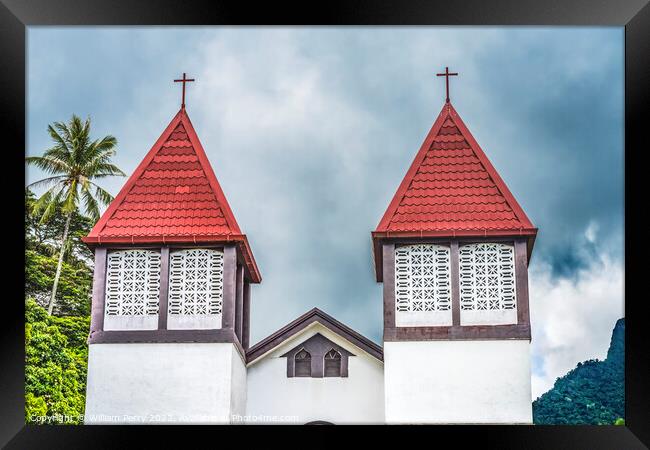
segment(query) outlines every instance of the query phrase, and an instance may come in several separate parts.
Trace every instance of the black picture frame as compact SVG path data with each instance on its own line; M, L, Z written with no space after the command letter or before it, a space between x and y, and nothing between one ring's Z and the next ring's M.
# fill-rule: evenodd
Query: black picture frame
M535 25L614 26L625 27L625 240L626 292L641 295L628 295L626 303L626 426L534 426L376 427L364 434L383 439L387 433L401 435L404 443L422 439L438 442L447 437L464 444L469 439L489 448L580 448L635 449L650 446L649 382L649 356L645 344L647 295L641 290L645 277L635 276L638 269L646 269L648 264L640 259L648 229L643 217L645 205L642 180L647 177L642 159L649 150L646 135L648 112L650 108L650 7L647 0L606 1L584 0L506 0L498 1L464 0L448 1L414 0L407 1L335 0L318 4L306 2L260 2L253 5L245 2L225 1L140 0L136 1L79 0L0 0L0 84L2 141L5 164L5 199L4 242L11 245L11 251L6 251L2 321L0 327L1 356L0 373L0 444L12 448L130 447L140 434L146 433L149 445L168 443L187 427L49 426L24 426L24 310L20 292L24 289L23 270L18 262L24 253L19 236L25 234L19 213L25 209L20 167L24 168L26 69L26 27L34 25L298 25ZM223 444L225 434L243 435L248 442L252 430L266 434L297 432L296 427L202 427L192 430L193 435ZM317 427L302 427L299 432L332 433Z

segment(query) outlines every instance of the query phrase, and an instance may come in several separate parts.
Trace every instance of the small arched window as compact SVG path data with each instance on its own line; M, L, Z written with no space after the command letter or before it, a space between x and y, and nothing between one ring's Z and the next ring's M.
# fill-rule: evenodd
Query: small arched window
M341 377L341 354L337 351L332 349L324 355L324 377Z
M295 373L294 371L296 377L311 377L311 354L304 349L295 354Z

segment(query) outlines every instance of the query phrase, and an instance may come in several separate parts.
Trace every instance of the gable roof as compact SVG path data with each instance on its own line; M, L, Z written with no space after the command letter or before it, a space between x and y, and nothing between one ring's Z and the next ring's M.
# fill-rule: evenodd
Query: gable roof
M305 340L297 344L279 357L291 357L303 349L310 351L310 347L314 348L315 347L322 346L331 349L333 349L346 356L355 356L353 353L342 347L321 334L322 333L317 333Z
M360 348L377 359L383 361L383 348L317 308L313 308L307 312L269 336L251 347L246 351L247 363L253 362L277 347L290 338L296 335L309 326L316 322Z
M244 258L250 279L254 282L262 281L246 237L240 229L185 109L181 108L140 163L116 197L84 240L88 244L188 243L209 242L214 243L236 241Z
M381 263L377 258L381 253L379 242L382 238L397 237L441 237L474 236L478 237L519 235L530 237L529 251L537 231L450 102L446 102L433 125L372 236L373 236L377 277L381 279L379 271Z

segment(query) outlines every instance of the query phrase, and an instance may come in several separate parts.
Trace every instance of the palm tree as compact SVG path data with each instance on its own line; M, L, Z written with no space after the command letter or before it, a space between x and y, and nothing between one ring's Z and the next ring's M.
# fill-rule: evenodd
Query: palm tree
M66 218L55 276L48 308L48 315L52 314L65 251L71 217L78 208L81 200L87 215L95 222L99 219L99 204L107 205L114 199L111 195L93 181L110 176L126 176L119 168L110 162L111 158L115 153L116 139L109 135L99 140L90 141L90 117L83 122L75 114L68 123L56 122L52 125L48 125L48 131L55 145L46 150L42 156L26 157L27 163L37 167L51 176L30 184L28 187L44 186L49 188L33 204L33 213L40 216L40 223L47 222L59 207Z

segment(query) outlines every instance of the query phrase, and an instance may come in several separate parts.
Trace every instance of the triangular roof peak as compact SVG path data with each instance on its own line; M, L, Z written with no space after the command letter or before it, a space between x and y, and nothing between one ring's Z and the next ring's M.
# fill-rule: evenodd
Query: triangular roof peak
M111 203L84 241L89 244L195 243L202 242L220 243L232 241L238 243L252 282L259 282L261 278L246 237L241 231L185 109L182 107L168 125Z
M446 102L433 125L372 236L374 243L376 276L381 281L381 240L386 238L401 237L511 236L515 235L528 236L530 250L537 231L450 102Z
M383 348L362 335L319 309L315 307L302 315L251 347L246 351L247 363L250 363L267 354L289 339L298 334L314 323L318 323L339 336L363 350L377 359L383 361Z

